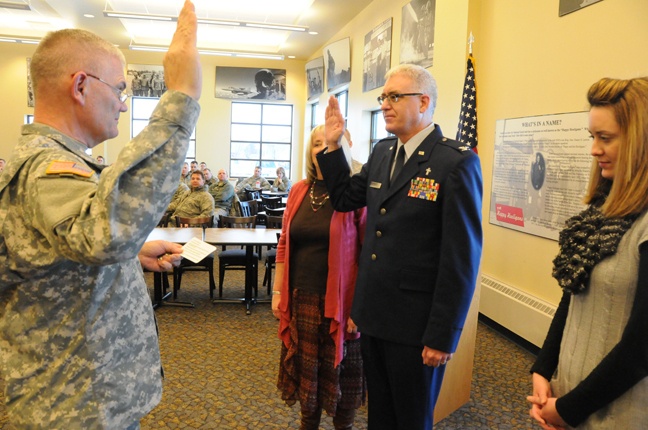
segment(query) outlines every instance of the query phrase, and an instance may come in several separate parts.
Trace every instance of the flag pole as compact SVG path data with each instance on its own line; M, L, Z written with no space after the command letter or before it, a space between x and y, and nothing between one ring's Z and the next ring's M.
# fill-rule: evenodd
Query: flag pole
M471 30L468 40L469 54L471 57L473 53L473 43L476 41Z

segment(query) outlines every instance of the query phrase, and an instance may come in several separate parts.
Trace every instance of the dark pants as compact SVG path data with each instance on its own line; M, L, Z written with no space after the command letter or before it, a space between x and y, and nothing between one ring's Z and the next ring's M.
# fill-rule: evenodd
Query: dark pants
M433 413L443 378L445 366L437 368L424 365L422 358L422 346L410 346L392 342L369 336L363 333L361 337L362 354L367 381L368 401L368 430L432 430Z

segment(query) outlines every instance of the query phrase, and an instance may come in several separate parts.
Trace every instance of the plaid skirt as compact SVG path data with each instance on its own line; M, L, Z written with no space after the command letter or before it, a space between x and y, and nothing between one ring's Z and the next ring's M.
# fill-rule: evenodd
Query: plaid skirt
M338 367L334 367L336 351L334 342L329 333L331 319L324 317L325 295L295 290L292 293L292 319L289 326L291 342L289 349L282 343L278 381L277 385L281 393L281 397L287 404L292 406L299 400L302 410L314 412L321 408L333 417L338 407L345 409L356 409L364 403L366 389L360 345L360 339L345 341L343 359Z

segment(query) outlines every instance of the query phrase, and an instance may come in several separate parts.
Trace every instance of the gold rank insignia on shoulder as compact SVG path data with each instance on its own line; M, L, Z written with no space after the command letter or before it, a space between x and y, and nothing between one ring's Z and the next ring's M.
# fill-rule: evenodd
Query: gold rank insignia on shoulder
M461 146L457 148L462 151L467 151L471 149L470 146Z
M48 175L58 175L71 174L87 178L91 177L95 173L85 165L70 161L52 161L47 168L45 173Z

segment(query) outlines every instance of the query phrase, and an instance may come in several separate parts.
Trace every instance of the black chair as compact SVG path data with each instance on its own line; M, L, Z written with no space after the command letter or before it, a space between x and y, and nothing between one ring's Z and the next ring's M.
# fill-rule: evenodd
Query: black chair
M276 254L277 250L275 245L269 249L266 253L265 260L264 259L265 272L262 286L267 286L267 294L270 295L272 286L272 272L276 265ZM283 217L267 216L267 224L266 228L278 229L282 229ZM280 233L277 233L277 241L279 241Z
M271 209L275 209L283 207L282 202L282 198L278 196L266 196L262 195L261 197L262 203L264 210Z
M239 201L239 207L241 215L241 216L245 217L256 216L258 213L258 203L255 199L250 201Z
M285 208L276 208L278 209L267 208L266 211L265 211L268 218L271 217L283 217L284 211ZM269 227L267 228L271 228L273 227Z
M219 263L219 298L222 298L222 290L225 272L227 270L247 270L247 264L246 249L240 249L228 250L223 247L223 250L218 253ZM256 228L256 216L233 217L221 216L220 219L221 226L224 228ZM258 295L258 266L259 254L255 252L252 259L254 278L253 282L255 287L255 296Z
M210 298L213 298L213 293L215 289L214 272L214 255L210 254L198 263L194 263L188 259L182 258L180 266L174 268L174 284L173 295L174 299L177 298L177 292L180 288L181 284L182 274L186 271L207 271L209 274L209 286ZM213 227L213 216L208 217L190 218L180 217L176 217L176 227L202 227L203 229Z
M171 212L166 212L162 217L158 223L156 227L160 227L164 228L168 226L169 220L172 214Z
M245 193L248 201L255 201L260 200L261 196L261 195L260 191L256 190L245 190Z

